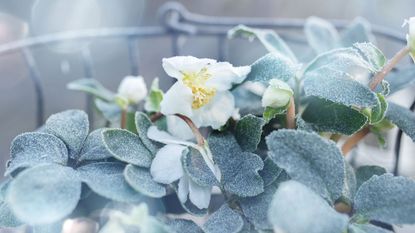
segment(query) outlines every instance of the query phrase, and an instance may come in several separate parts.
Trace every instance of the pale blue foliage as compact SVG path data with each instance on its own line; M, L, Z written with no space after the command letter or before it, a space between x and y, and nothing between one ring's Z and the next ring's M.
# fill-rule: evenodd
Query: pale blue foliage
M261 105L261 99L262 97L252 92L246 88L242 85L232 91L233 96L234 94L235 102L235 106L238 108L241 115L253 114L254 115L262 115L263 113L263 108Z
M415 67L414 65L410 65L403 68L399 68L398 70L390 72L386 77L385 79L390 85L390 94L393 94L403 89L411 87L415 85Z
M283 56L285 56L292 60L293 62L297 62L297 58L286 43L272 30L268 29L257 29L249 27L243 25L239 25L228 32L228 36L233 37L240 36L247 37L250 39L257 38L264 46L269 52L273 53L277 53Z
M199 151L193 148L189 148L188 153L184 154L181 158L181 160L184 172L188 175L191 180L197 184L204 187L209 186L219 185L218 182L213 173L207 165L205 161Z
M348 228L348 232L351 233L392 233L392 231L387 230L373 225L371 224L350 224Z
M97 80L88 78L89 79L79 79L74 81L67 84L67 88L71 90L73 90L85 92L90 94L98 98L102 99L106 101L111 101L114 99L115 95L114 93L107 89L100 83Z
M237 212L233 210L226 204L225 204L211 215L204 225L203 224L203 229L205 233L237 233L241 231L243 227L244 223L243 219Z
M261 82L268 85L269 80L274 79L278 79L283 81L287 81L294 77L299 68L297 64L296 64L286 57L275 53L270 53L255 61L251 66L251 72L247 75L246 81Z
M236 126L235 137L241 147L244 151L252 152L256 151L258 145L261 139L262 132L262 128L265 124L265 121L263 119L250 114L241 118L238 122Z
M375 46L371 43L355 43L353 46L359 51L361 55L370 65L370 67L376 71L380 71L386 63L387 59L384 55L381 50L380 50Z
M344 47L348 47L351 46L356 43L370 42L375 43L375 36L372 34L371 29L370 23L365 19L360 17L358 17L353 20L351 24L346 27L341 33L341 40L340 38L341 43Z
M203 230L191 220L181 219L172 219L166 221L167 226L176 233L203 233Z
M299 129L304 129L307 131L311 131L337 133L348 135L351 135L362 129L366 124L368 120L367 116L363 115L358 111L343 105L337 104L323 99L313 98L309 102L301 117L302 118L297 118L297 121ZM303 123L298 119L301 119L305 122Z
M342 233L346 229L348 221L348 216L337 212L323 199L320 196L304 185L295 181L288 181L281 184L273 198L268 213L268 218L274 229L281 232L300 233Z
M104 117L104 118L113 123L121 121L120 120L121 112L121 108L116 104L111 102L107 102L100 99L95 99L95 105L100 112L101 112Z
M309 44L315 51L318 54L325 52L338 47L339 35L335 27L329 22L320 18L316 17L309 17L306 21L304 26L304 30L307 40Z
M121 161L143 167L150 167L152 160L153 156L150 152L144 145L138 135L126 130L122 129L107 129L102 132L104 142L109 152L116 158Z
M343 197L348 204L352 204L357 188L357 182L356 175L354 169L349 163L345 161L345 169L346 173L343 190Z
M230 134L211 134L208 140L213 156L214 161L218 165L221 172L222 178L221 182L225 190L230 193L243 197L252 196L256 196L264 191L264 183L261 177L258 173L259 170L263 169L263 162L261 158L255 154L248 152L243 152L237 143L235 138Z
M348 106L368 107L375 106L378 102L375 92L373 92L366 86L353 79L349 74L343 71L327 67L323 67L306 74L304 81L304 90L306 95L319 97L330 101Z
M151 197L158 198L162 197L166 195L166 189L163 185L158 183L153 180L151 175L148 169L129 164L125 167L124 172L124 176L127 182L132 188L141 193L147 196Z
M22 224L19 219L17 219L7 203L2 201L0 201L0 229L3 227L16 227Z
M60 221L49 224L32 226L32 233L62 233L62 228L64 220L62 221Z
M355 196L354 206L355 214L363 217L369 220L375 220L392 224L415 224L415 182L413 179L404 177L395 177L390 174L384 174L380 176L374 175L367 181L361 185Z
M387 111L385 117L385 118L389 120L397 126L405 133L415 142L415 114L408 109L405 108L399 105L389 102Z
M51 115L47 120L42 131L52 134L56 136L66 143L65 144L68 148L70 158L75 158L78 156L83 144L83 143L87 136L89 131L89 124L88 117L86 113L80 110L67 110L62 112Z
M31 132L29 133L24 133L16 137L12 142L10 153L11 158L9 163L6 169L5 175L9 175L14 171L20 168L25 168L34 166L40 164L51 163L55 163L65 165L68 160L68 151L64 143L58 138L50 134L43 133L37 132Z
M342 154L334 143L323 138L316 134L297 130L287 130L281 129L270 134L266 139L269 150L268 156L281 168L285 170L291 178L300 182L306 185L332 203L338 199L342 194L345 177L345 163Z
M103 139L102 133L105 129L103 128L95 130L89 134L85 141L80 153L79 160L78 158L79 161L88 160L99 160L106 159L112 157L112 155L106 148Z
M6 196L6 201L16 216L21 220L26 223L35 225L40 224L46 224L54 222L68 216L76 207L81 195L81 182L76 172L71 168L55 164L46 164L27 169L19 174L10 184Z
M77 170L82 181L86 183L90 187L92 191L104 197L115 201L131 203L137 203L142 200L142 195L134 190L126 181L123 174L125 165L120 163L114 162L98 162L79 167Z
M363 166L359 167L356 171L356 177L357 183L356 185L357 189L365 182L371 178L372 176L377 175L379 176L388 172L386 170L385 168L373 165L366 165L368 166Z
M147 136L147 132L149 127L153 125L152 124L150 120L147 116L147 115L141 112L136 112L135 117L135 122L137 131L140 138L142 142L149 151L154 155L156 154L157 150L157 148L153 143Z
M271 158L267 157L264 161L264 167L259 173L261 176L264 182L264 185L265 187L273 183L280 175L283 171L283 169L279 168L272 160Z

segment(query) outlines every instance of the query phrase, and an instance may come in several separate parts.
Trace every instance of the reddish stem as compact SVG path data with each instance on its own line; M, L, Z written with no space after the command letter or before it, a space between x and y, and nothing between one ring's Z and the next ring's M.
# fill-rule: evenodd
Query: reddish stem
M342 152L344 156L354 148L370 131L368 127L366 127L361 130L353 135L354 136L349 137L343 145L342 148Z
M181 114L174 114L177 116L182 119L182 120L186 122L186 123L191 129L196 138L196 140L199 146L203 146L205 144L205 140L203 136L202 135L199 130L190 118Z
M121 118L120 127L121 129L125 129L126 128L127 112L126 110L122 110L121 113Z
M296 127L295 120L295 104L294 97L291 97L290 100L289 105L287 110L286 119L286 127L289 129L294 129Z

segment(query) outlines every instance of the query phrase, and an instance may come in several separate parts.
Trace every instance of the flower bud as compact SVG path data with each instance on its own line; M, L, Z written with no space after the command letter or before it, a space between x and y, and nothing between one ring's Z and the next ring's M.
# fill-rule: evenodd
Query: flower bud
M415 62L415 17L411 17L410 19L405 22L406 23L409 25L409 32L407 35L407 41L408 45L411 49L410 54L414 60Z
M273 79L268 83L270 84L266 90L265 91L262 98L262 106L265 107L280 108L286 106L289 102L293 94L292 90L287 83L277 79Z
M126 99L127 99L130 104L136 104L141 101L144 100L147 95L147 88L145 83L143 77L139 76L126 76L121 82L118 88L118 95Z

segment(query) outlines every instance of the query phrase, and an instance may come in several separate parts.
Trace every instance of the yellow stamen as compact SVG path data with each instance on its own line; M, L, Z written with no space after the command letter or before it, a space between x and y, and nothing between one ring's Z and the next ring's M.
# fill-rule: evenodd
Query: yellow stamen
M192 90L193 99L192 106L193 109L198 109L209 103L216 93L216 89L211 87L206 87L206 83L211 76L208 72L206 68L202 68L198 73L194 72L188 73L183 73L183 83Z

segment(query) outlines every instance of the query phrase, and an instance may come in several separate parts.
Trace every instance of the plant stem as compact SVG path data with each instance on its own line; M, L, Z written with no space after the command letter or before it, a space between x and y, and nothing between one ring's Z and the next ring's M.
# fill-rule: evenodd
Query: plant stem
M398 51L388 62L383 68L380 72L377 73L370 84L370 88L373 92L375 90L377 86L386 76L397 64L403 58L408 54L411 50L409 46L405 46L405 47Z
M177 116L182 119L182 120L186 122L186 123L191 129L196 138L196 140L199 146L203 146L205 144L205 140L203 136L202 135L199 130L190 118L181 114L174 114Z
M151 114L150 121L153 122L154 122L160 119L163 115L161 112L158 112L154 113L152 116Z
M287 110L286 119L286 127L289 129L294 129L296 127L295 120L295 101L293 95L290 99L289 105Z
M353 135L354 136L349 137L343 145L342 148L342 152L344 156L354 148L367 134L369 134L370 131L368 127L366 127L361 130Z
M122 109L121 114L121 118L120 127L121 129L125 129L126 127L127 115L127 111L126 109Z

